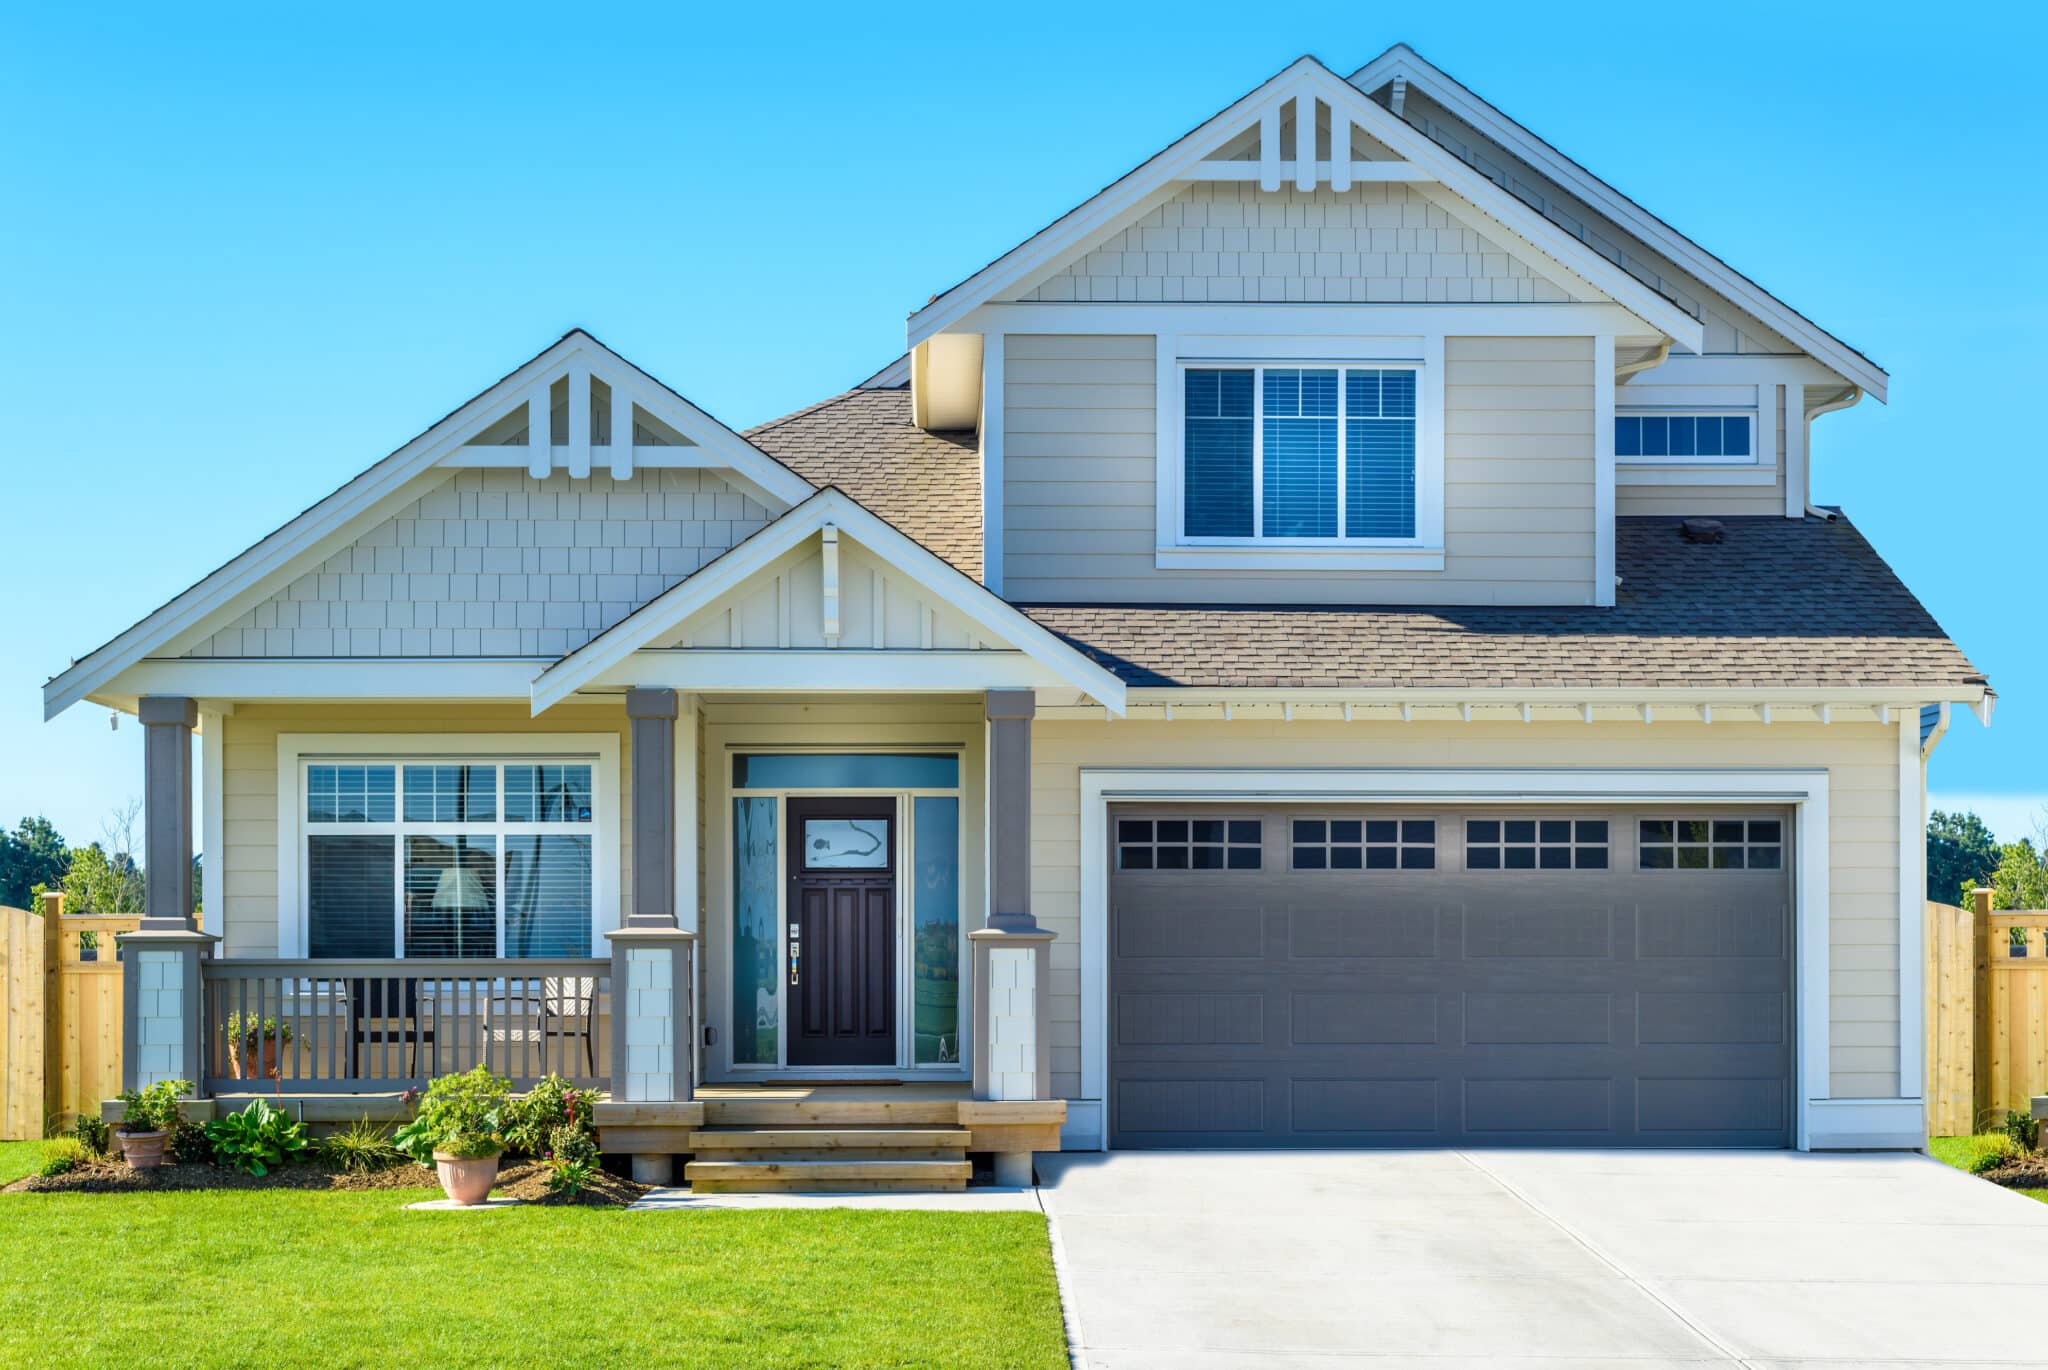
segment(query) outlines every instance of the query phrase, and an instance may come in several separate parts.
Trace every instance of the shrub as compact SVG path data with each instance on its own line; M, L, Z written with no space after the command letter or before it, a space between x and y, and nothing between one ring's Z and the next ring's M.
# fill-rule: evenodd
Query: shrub
M239 1112L226 1115L206 1124L204 1132L217 1163L260 1177L266 1175L270 1168L302 1159L311 1144L303 1125L259 1098Z
M182 1165L211 1165L216 1159L213 1144L202 1127L181 1121L172 1131L166 1145L166 1156L171 1163Z
M94 1159L104 1159L110 1152L112 1143L110 1126L97 1113L81 1113L76 1120L73 1134L88 1156Z
M289 1023L282 1023L274 1017L259 1018L253 1013L246 1016L232 1011L225 1021L225 1035L230 1039L240 1038L246 1045L253 1048L260 1040L276 1041L288 1044L294 1039Z
M365 1119L357 1119L354 1123L319 1142L320 1158L332 1167L348 1173L367 1174L388 1169L407 1160L407 1154L394 1143L389 1129Z
M430 1161L435 1151L463 1159L489 1158L505 1151L504 1125L511 1094L510 1080L492 1073L485 1064L467 1072L442 1076L431 1083L420 1101L416 1117L396 1134L393 1141L414 1158Z
M185 1080L165 1080L139 1091L132 1089L122 1091L118 1097L124 1108L123 1119L113 1127L118 1132L176 1131L181 1121L179 1098L193 1087Z
M541 1080L523 1097L512 1101L506 1109L504 1135L508 1150L539 1158L549 1152L553 1134L562 1126L573 1126L594 1139L594 1104L600 1096L594 1091L579 1089L558 1075L551 1074Z
M38 1171L39 1176L50 1177L65 1174L87 1163L91 1158L76 1137L60 1136L45 1140L42 1144L42 1158Z
M549 1173L545 1181L546 1190L552 1195L574 1198L594 1177L597 1168L594 1162L563 1162L558 1160L549 1162Z
M1968 1166L1970 1173L1981 1175L1998 1168L2015 1157L2016 1151L2013 1142L2002 1133L1977 1138L1977 1148L1971 1156Z
M555 1163L596 1165L599 1160L599 1151L594 1137L587 1131L572 1124L566 1124L555 1129L550 1135L546 1159Z
M2041 1121L2033 1117L2030 1112L2015 1109L2005 1112L2000 1129L2012 1144L2016 1154L2030 1155L2039 1149Z

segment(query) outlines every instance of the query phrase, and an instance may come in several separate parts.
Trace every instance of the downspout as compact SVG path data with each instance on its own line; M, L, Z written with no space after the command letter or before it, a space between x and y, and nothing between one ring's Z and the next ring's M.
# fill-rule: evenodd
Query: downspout
M1801 401L1802 421L1806 426L1806 466L1808 489L1810 495L1813 454L1811 434L1811 423L1813 419L1825 414L1853 407L1864 396L1863 388L1851 385L1846 392L1832 400L1826 401L1806 412ZM1831 523L1839 517L1836 512L1813 504L1809 498L1805 504L1806 515ZM1946 706L1944 706L1944 728L1946 725ZM1788 385L1788 399L1792 387Z
M1631 375L1661 366L1668 359L1673 340L1667 337L1660 342L1656 349L1642 360L1623 366L1618 366L1615 373L1617 382Z

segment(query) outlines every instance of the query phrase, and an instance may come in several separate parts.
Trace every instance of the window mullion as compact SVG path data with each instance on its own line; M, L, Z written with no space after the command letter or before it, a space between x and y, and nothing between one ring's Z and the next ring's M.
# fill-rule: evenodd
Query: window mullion
M1263 367L1252 367L1251 371L1253 387L1254 410L1253 417L1254 422L1252 451L1253 473L1253 500L1251 538L1263 539L1263 448L1264 426L1263 401Z
M1336 369L1337 399L1336 464L1336 518L1335 537L1341 541L1348 537L1347 507L1347 477L1348 455L1347 428L1348 406L1346 371L1341 367Z

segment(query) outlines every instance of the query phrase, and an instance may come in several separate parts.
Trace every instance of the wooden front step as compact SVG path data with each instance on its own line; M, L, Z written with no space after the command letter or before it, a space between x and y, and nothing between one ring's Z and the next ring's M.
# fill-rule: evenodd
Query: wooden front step
M806 1099L794 1100L705 1098L700 1101L704 1110L703 1125L709 1128L871 1127L890 1128L957 1128L960 1123L960 1101L945 1099Z
M826 1161L692 1161L685 1166L685 1178L695 1192L875 1192L881 1190L957 1191L965 1188L972 1168L965 1160L862 1160Z
M693 1152L739 1150L763 1151L785 1149L824 1150L839 1148L876 1149L967 1150L972 1136L966 1129L912 1129L820 1127L812 1128L741 1128L692 1131L689 1144Z

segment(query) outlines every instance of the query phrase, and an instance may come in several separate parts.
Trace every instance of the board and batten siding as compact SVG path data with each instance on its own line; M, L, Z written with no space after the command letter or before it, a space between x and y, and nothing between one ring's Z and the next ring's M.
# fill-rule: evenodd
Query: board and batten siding
M619 792L605 796L616 819L619 900L623 909L631 900L630 823L627 809L632 765L623 700L613 702L566 701L536 720L524 702L419 702L383 705L352 703L241 704L223 720L223 910L219 923L208 909L208 926L223 933L220 956L259 958L279 955L279 877L278 738L280 734L430 734L445 738L449 754L462 754L464 733L609 734L619 740Z
M1679 769L1824 767L1829 774L1830 1079L1819 1093L1836 1098L1896 1097L1898 1086L1899 979L1898 744L1895 730L1875 725L1634 723L1340 723L1298 718L1292 721L1178 719L1174 722L1039 720L1033 733L1033 913L1052 932L1052 1093L1080 1099L1080 773L1083 767L1185 766L1196 756L1204 767L1280 768L1289 767L1625 768L1642 766L1652 746L1657 767Z
M1004 593L1014 601L1585 604L1591 602L1594 559L1593 350L1590 338L1452 337L1445 346L1445 568L1439 572L1357 571L1299 572L1158 570L1155 337L1151 336L1011 335L1006 339L1004 365Z
M566 654L767 524L770 511L708 470L643 469L622 482L603 474L577 479L561 473L537 480L521 470L462 470L185 654L194 658L295 657L557 656Z

